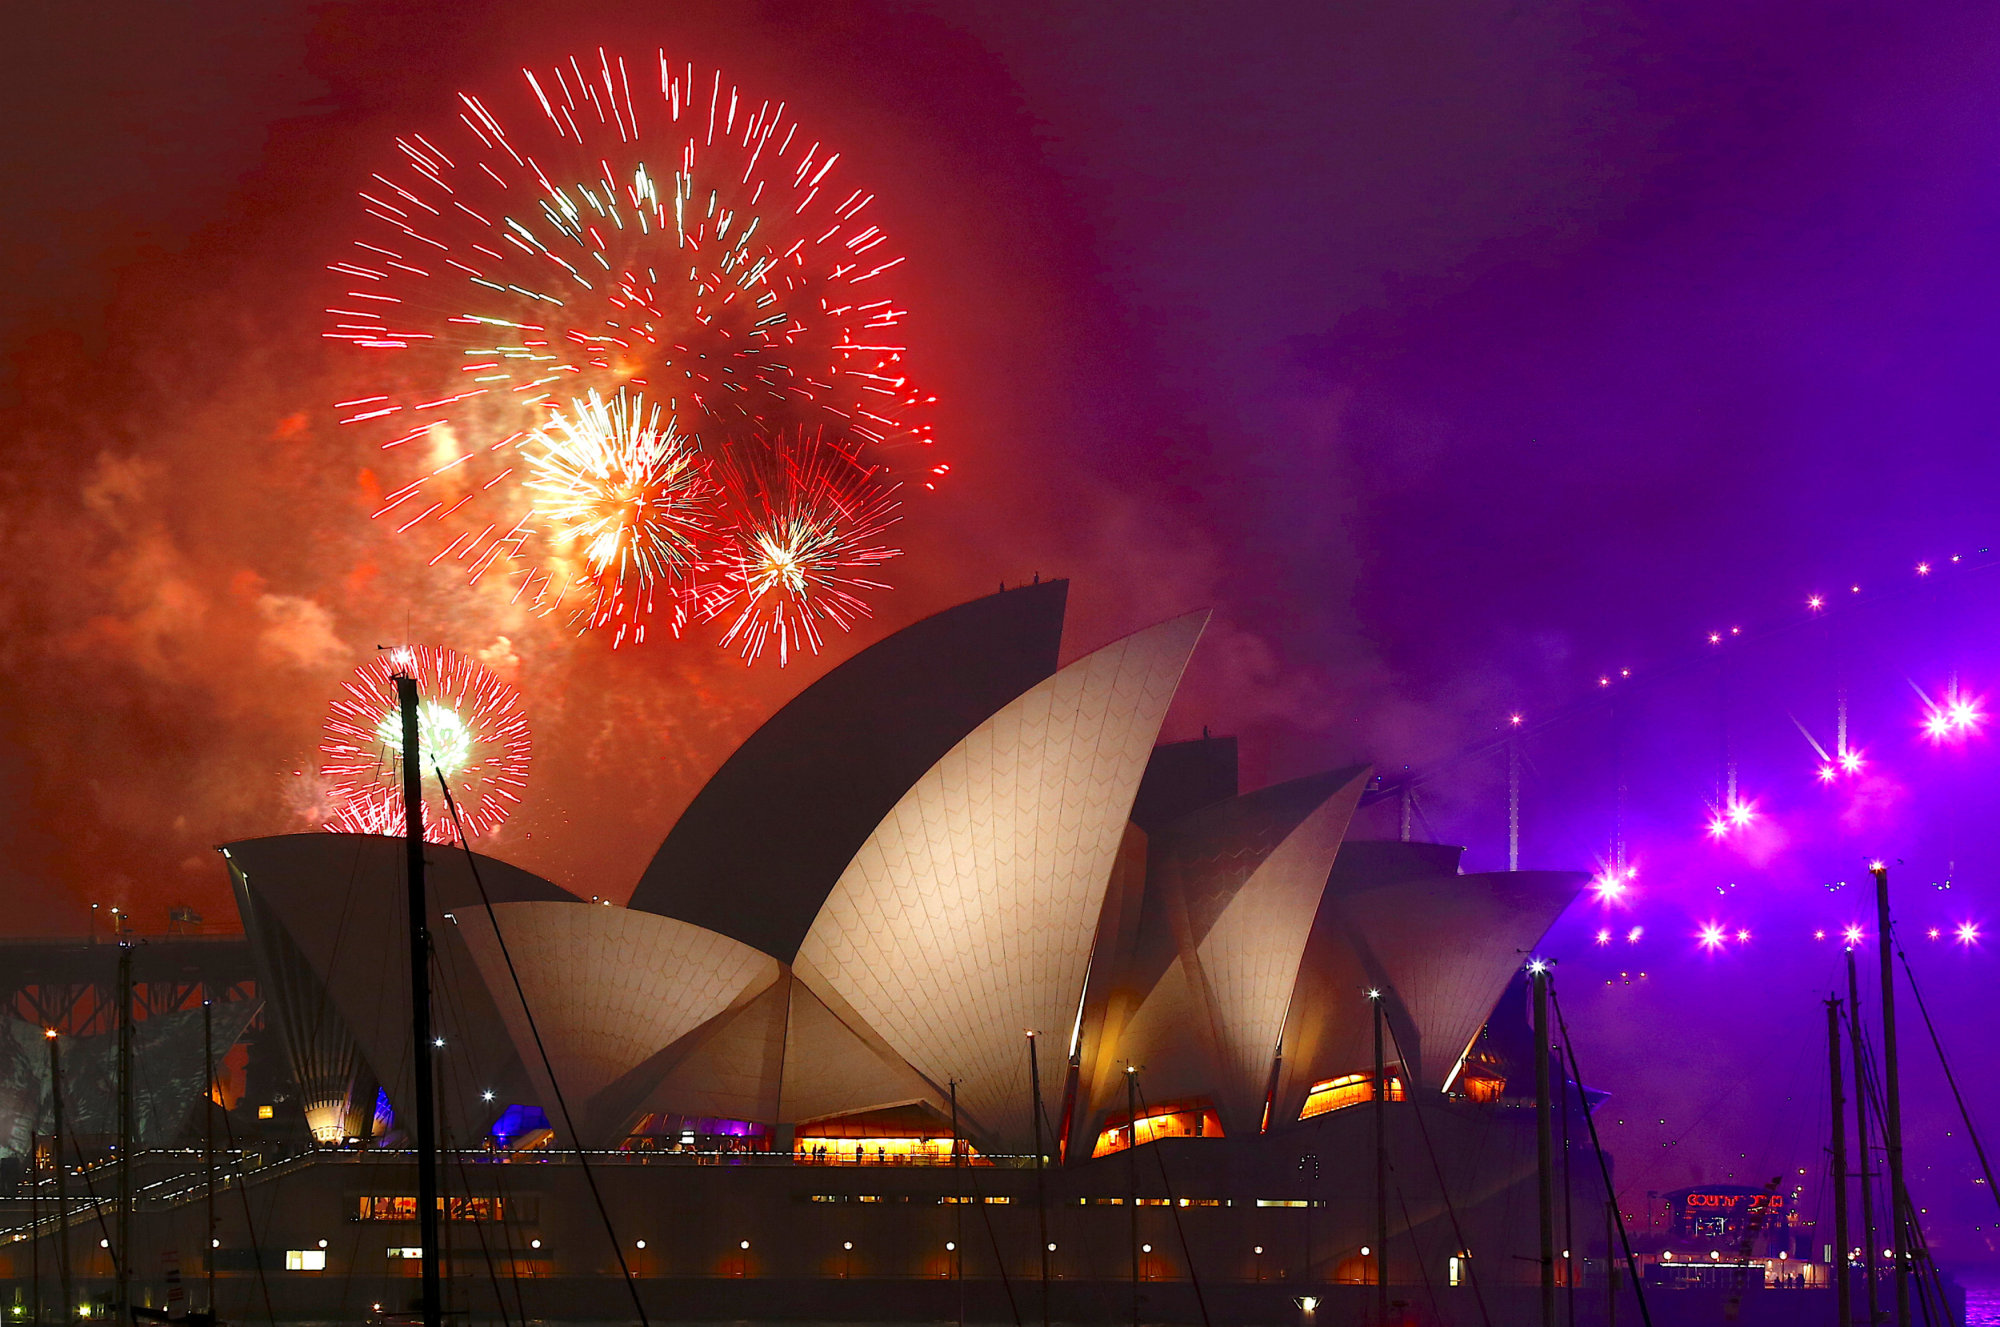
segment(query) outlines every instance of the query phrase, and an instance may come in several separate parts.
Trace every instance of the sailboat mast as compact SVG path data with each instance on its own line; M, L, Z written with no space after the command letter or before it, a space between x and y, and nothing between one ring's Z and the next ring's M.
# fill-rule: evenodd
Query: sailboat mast
M40 1136L38 1131L31 1130L28 1174L29 1188L31 1284L31 1311L34 1327L42 1327L43 1312L42 1295L41 1251L42 1233L39 1195L40 1171L39 1158Z
M431 1053L433 1044L428 961L429 948L423 830L422 773L419 730L419 694L414 676L399 675L394 678L401 712L403 756L403 798L405 803L414 1095L417 1127L418 1219L421 1248L421 1310L426 1327L441 1327L439 1186L434 1092Z
M1546 964L1538 960L1529 965L1533 991L1538 1189L1538 1220L1540 1280L1540 1321L1543 1327L1554 1327L1556 1315L1553 1209L1553 1141L1550 1058L1551 1046L1548 1010L1548 975Z
M1891 1229L1894 1260L1894 1285L1897 1327L1911 1325L1911 1248L1915 1221L1905 1184L1898 1049L1892 955L1893 938L1886 864L1876 864L1870 868L1876 883L1883 1032L1883 1089L1886 1103L1885 1140L1890 1186Z
M1848 1023L1855 1086L1855 1111L1858 1148L1855 1167L1859 1184L1863 1263L1868 1321L1874 1325L1880 1318L1876 1231L1871 1190L1869 1157L1870 1145L1867 1102L1865 1053L1862 1040L1861 1017L1855 954L1852 944L1846 950L1846 968L1849 992Z
M1826 1002L1829 1044L1831 1096L1831 1155L1836 1247L1830 1270L1836 1281L1836 1327L1852 1327L1851 1280L1849 1273L1850 1236L1846 1186L1847 1176L1845 1137L1845 1103L1843 1095L1839 1030L1840 1003L1830 995Z
M1033 1112L1039 1245L1042 1291L1043 1327L1049 1327L1050 1319L1049 1291L1050 1271L1050 1250L1047 1237L1047 1207L1044 1174L1044 1144L1042 1122L1042 1103L1035 1032L1027 1031Z
M69 1212L63 1155L64 1129L61 1066L59 1033L51 1027L45 1033L48 1043L51 1081L52 1125L51 1145L57 1210L55 1251L60 1297L61 1321L66 1325L72 1321L72 1287L70 1249Z
M1388 1197L1387 1102L1389 1093L1384 1044L1384 1008L1380 991L1372 993L1371 1004L1373 1012L1374 1090L1373 1118L1375 1151L1375 1205L1376 1231L1375 1266L1377 1321L1379 1327L1385 1327L1389 1322L1388 1257Z
M206 1219L203 1255L206 1289L205 1308L213 1320L215 1312L215 1277L214 1256L216 1240L214 1148L214 1112L217 1105L212 1027L212 999L205 990L203 1004L205 1081L203 1114L204 1124L204 1162Z
M133 1061L133 941L121 939L117 972L118 1000L117 1074L118 1103L117 1134L119 1147L116 1247L114 1251L115 1299L120 1324L131 1322L133 1245L131 1240L133 1192L132 1162L135 1139Z

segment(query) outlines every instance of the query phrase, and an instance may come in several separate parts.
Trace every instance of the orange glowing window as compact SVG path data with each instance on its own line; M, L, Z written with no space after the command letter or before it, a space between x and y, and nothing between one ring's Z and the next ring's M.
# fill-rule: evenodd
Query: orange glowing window
M1490 1104L1500 1100L1506 1087L1506 1080L1500 1077L1472 1076L1462 1076L1458 1086L1460 1092L1469 1099L1475 1102Z
M953 1160L951 1137L880 1136L872 1137L800 1136L795 1140L794 1161L807 1164L878 1165L951 1165ZM980 1164L976 1150L961 1139L959 1149L965 1164Z
M1125 1150L1133 1141L1130 1135L1136 1132L1136 1143L1142 1145L1164 1137L1223 1137L1219 1117L1212 1106L1205 1102L1164 1103L1139 1116L1134 1130L1123 1116L1111 1116L1097 1140L1091 1156L1098 1157Z
M1314 1083L1299 1116L1302 1120L1369 1101L1374 1100L1374 1078L1372 1073L1347 1075ZM1387 1096L1390 1101L1405 1100L1404 1087L1399 1077L1392 1073L1389 1078Z
M512 1213L512 1209L498 1197L456 1195L448 1197L440 1195L437 1200L439 1212L451 1221L497 1221ZM410 1195L368 1195L358 1198L358 1219L364 1221L414 1222L417 1215L417 1197Z

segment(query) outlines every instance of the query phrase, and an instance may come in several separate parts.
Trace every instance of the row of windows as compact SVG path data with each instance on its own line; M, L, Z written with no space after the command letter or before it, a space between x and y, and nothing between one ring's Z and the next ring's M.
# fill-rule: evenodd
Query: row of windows
M505 1199L496 1196L454 1195L437 1199L438 1211L449 1220L482 1222L512 1219L518 1222L532 1222L538 1219L538 1200L532 1197ZM357 1200L357 1219L361 1221L415 1222L419 1203L414 1195L362 1195Z

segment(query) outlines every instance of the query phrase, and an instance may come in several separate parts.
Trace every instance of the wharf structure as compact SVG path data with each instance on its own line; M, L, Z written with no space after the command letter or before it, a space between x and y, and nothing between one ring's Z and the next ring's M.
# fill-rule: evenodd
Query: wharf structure
M1381 1267L1375 1232L1388 1206L1387 1272L1397 1303L1424 1321L1480 1321L1536 1285L1533 1054L1517 982L1525 956L1584 883L1577 871L1461 872L1457 848L1347 837L1370 772L1343 768L1243 793L1232 738L1158 744L1160 728L1206 615L1162 622L1058 667L1067 584L1056 580L977 599L893 634L816 681L752 735L691 802L623 908L586 900L500 860L428 845L437 1035L430 1054L445 1118L447 1240L455 1308L480 1318L632 1318L638 1301L669 1317L1108 1319L1296 1321L1302 1299L1363 1293ZM326 1317L407 1309L414 1275L415 1191L402 1117L412 1078L401 840L325 833L247 840L223 848L255 967L262 1056L286 1072L245 1078L220 1170L229 1199L214 1210L186 1152L140 1153L131 1271L142 1296L163 1303L171 1279L215 1276L224 1316ZM29 1219L17 1196L0 1254L14 1304L47 1297L59 1221ZM1579 1180L1563 1279L1605 1275L1602 1190ZM84 1206L66 1220L73 1277L93 1285L114 1255ZM19 1110L45 1138L47 1091L25 1085ZM1390 1183L1375 1183L1378 1119Z

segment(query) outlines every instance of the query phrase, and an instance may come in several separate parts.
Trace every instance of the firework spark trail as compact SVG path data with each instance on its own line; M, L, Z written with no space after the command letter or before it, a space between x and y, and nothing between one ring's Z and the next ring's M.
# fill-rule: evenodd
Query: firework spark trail
M523 95L506 111L464 94L452 134L398 138L400 162L360 191L371 226L348 259L331 265L344 287L325 335L371 353L374 384L337 403L343 422L369 432L406 472L375 512L399 531L437 529L444 551L476 580L502 562L532 603L577 592L572 577L539 561L525 517L530 482L521 452L558 418L627 389L649 392L690 445L713 459L754 438L805 428L823 431L870 467L930 488L950 469L929 459L931 398L912 385L904 366L903 310L889 288L901 259L866 213L874 195L837 183L838 154L797 126L784 107L659 56L657 72L599 52L593 66L573 58L550 71L524 71ZM646 592L597 575L583 622L637 632ZM667 596L677 623L688 611L683 596Z
M863 593L886 588L872 573L898 553L881 539L899 515L894 488L884 488L849 455L820 438L777 439L726 468L725 489L737 513L734 532L719 560L719 590L707 609L708 617L731 619L721 642L738 649L748 663L773 646L783 663L799 650L819 651L826 626L846 630L870 612Z
M535 602L547 612L559 607L573 589L579 594L571 619L581 628L615 626L621 643L629 631L639 641L662 600L669 606L668 626L678 636L702 593L701 575L714 554L717 493L705 460L660 412L622 390L607 402L592 392L580 406L555 416L527 441L527 488L550 559L579 563L554 593L538 593Z
M331 706L320 749L324 758L321 772L335 802L325 827L336 832L402 834L404 817L400 800L401 718L394 680L398 673L415 677L421 699L418 710L419 738L424 766L425 837L435 842L457 841L437 780L439 769L452 784L464 823L474 836L497 829L519 802L531 756L530 737L517 692L478 663L445 648L401 647L354 671Z

